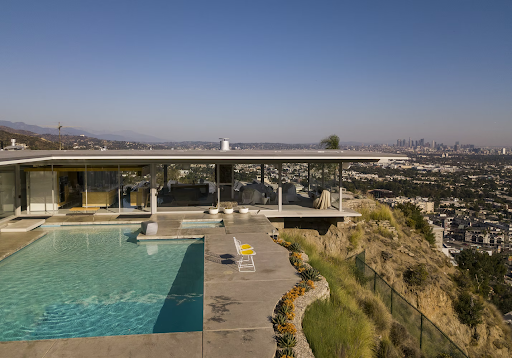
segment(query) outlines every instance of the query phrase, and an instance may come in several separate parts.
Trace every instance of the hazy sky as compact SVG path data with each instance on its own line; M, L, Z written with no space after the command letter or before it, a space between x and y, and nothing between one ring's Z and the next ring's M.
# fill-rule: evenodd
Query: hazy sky
M221 136L230 137L232 142L316 142L330 134L338 134L342 141L386 142L409 137L452 144L456 141L481 145L512 145L512 1L428 0L378 1L264 0L146 1L83 0L42 1L2 0L0 4L0 120L21 121L29 124L79 126L87 130L114 131L128 129L173 141L192 140L216 141Z

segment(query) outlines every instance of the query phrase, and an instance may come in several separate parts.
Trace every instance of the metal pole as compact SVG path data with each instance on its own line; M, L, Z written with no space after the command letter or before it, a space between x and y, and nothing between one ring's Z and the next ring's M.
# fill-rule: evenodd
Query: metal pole
M311 190L310 179L310 173L311 165L312 164L308 163L307 171L308 183L308 194Z
M221 196L220 191L220 166L217 162L216 167L216 171L217 175L216 176L217 181L216 179L217 188L217 207L220 207Z
M279 163L278 166L278 211L281 212L282 210L282 163Z
M261 179L260 181L263 185L264 183L264 166L266 165L262 164L261 163L260 171Z
M343 168L343 164L344 163L340 162L339 167L339 205L339 211L342 212L342 178Z
M121 192L121 178L120 165L118 165L118 212L121 213L121 199L122 201Z
M84 181L85 185L85 206L87 209L88 205L88 196L87 181L88 183L87 176L87 165L85 165L85 177Z
M393 313L393 290L390 286L391 292L390 307L391 316Z
M15 211L14 213L16 217L20 215L21 215L21 184L20 165L16 163L15 168L15 196L14 200L15 206Z
M421 315L420 332L420 350L422 349L422 345L423 331L423 317L424 317L422 313Z
M322 181L321 179L322 186L322 190L325 190L325 163L322 163Z
M52 212L54 216L55 214L55 189L54 174L53 163L51 166L51 170L52 188L52 202L51 200L52 206Z

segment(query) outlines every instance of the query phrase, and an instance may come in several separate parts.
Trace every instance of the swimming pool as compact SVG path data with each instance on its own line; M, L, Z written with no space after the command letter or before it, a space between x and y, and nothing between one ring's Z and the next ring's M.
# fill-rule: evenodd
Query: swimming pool
M0 341L25 340L121 335L195 331L202 331L204 266L204 246L202 240L168 240L156 243L136 244L137 226L83 226L68 228L47 228L48 234L12 256L0 262Z
M207 219L205 220L182 220L180 227L180 229L193 229L214 228L220 228L225 227L224 222L223 220L211 219Z

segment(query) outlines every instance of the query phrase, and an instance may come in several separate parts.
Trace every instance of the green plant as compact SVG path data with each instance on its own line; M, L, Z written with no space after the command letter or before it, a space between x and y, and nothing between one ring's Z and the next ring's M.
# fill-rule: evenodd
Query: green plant
M301 281L295 286L302 288L303 288L307 291L306 292L310 290L311 288L305 281Z
M294 358L296 357L296 353L294 352L293 348L288 347L281 350L278 350L276 353L277 358L286 358L290 357Z
M304 281L310 280L315 281L319 281L320 279L320 275L319 271L312 267L310 267L301 272L301 275Z
M422 286L426 283L429 276L428 272L426 268L425 264L418 264L408 269L403 273L404 281L410 286Z
M287 304L283 304L279 306L278 312L286 316L288 313L292 313L294 309L293 306Z
M277 313L271 320L273 324L277 326L278 325L284 325L287 321L287 316L281 313Z
M296 337L293 335L289 333L284 333L283 335L277 336L277 343L278 347L283 348L290 348L294 347L297 343Z
M302 248L301 248L300 244L295 242L296 243L292 243L288 248L290 251L295 252L302 252Z
M395 347L400 347L407 339L409 335L405 327L397 322L393 322L390 332L389 337L391 341Z
M383 332L388 330L391 324L391 316L388 311L385 305L379 299L374 296L369 295L360 300L360 305L364 312L374 323L378 331Z
M294 266L301 266L303 264L303 260L300 259L294 256L290 256L289 259L290 263Z
M402 355L399 355L392 343L387 339L384 339L380 341L380 343L376 346L375 353L375 358L398 358Z
M476 327L476 326L482 322L483 304L478 297L474 297L470 292L464 291L459 294L458 299L454 304L454 309L456 312L461 323L465 324L472 328Z

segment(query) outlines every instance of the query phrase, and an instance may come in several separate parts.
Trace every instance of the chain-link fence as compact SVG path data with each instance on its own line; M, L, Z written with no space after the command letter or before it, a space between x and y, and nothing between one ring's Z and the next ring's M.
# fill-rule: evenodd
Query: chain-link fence
M466 354L445 334L432 322L413 306L395 290L379 275L369 266L365 262L365 253L363 252L354 257L357 270L360 275L360 282L369 289L379 296L390 311L394 319L405 327L412 337L416 338L421 351L428 357L435 357L444 354L454 358L469 358Z

